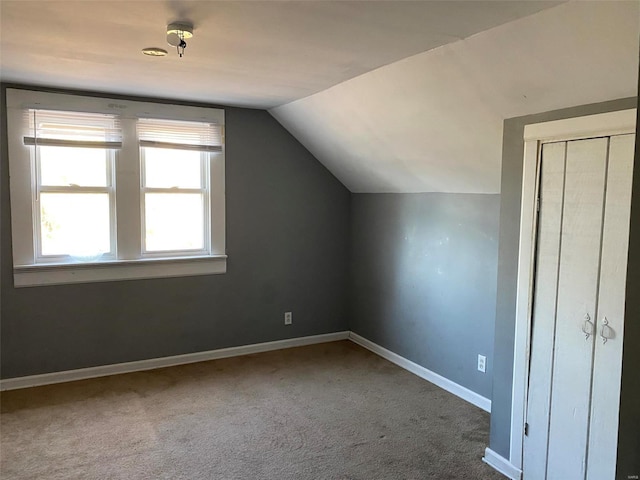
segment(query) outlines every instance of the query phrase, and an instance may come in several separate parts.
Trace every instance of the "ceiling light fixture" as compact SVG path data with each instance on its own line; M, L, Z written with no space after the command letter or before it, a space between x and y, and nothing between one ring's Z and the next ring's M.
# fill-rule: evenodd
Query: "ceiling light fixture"
M142 49L142 53L149 56L159 57L160 56L165 56L168 54L167 50L161 48L155 47L148 47L150 48L146 48Z
M184 51L187 45L185 40L193 37L193 25L189 23L176 22L168 25L167 28L167 43L172 46L176 47L178 53L181 58L184 54Z

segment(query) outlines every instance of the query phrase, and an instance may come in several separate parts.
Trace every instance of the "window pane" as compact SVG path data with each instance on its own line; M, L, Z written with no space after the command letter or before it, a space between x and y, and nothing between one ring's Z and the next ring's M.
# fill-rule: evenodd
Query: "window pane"
M110 225L109 196L105 193L40 193L41 213L41 255L70 255L87 257L94 256L110 251Z
M188 188L201 188L201 152L172 149L146 147L144 150L145 172L146 177L145 182L145 187L156 188L169 188L173 187Z
M41 180L41 185L56 186L67 186L73 184L81 186L107 186L107 151L99 148L58 147L44 146L39 148L39 153Z
M182 250L200 250L204 248L203 199L202 194L160 193L145 193L146 251Z

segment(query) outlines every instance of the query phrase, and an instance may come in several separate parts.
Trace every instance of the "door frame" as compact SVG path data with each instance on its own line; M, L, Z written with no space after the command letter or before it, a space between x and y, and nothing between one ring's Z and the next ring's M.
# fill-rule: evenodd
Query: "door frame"
M618 111L526 125L524 129L524 150L518 260L513 375L512 382L512 399L509 462L518 469L522 471L523 463L524 431L530 352L532 302L533 304L534 267L537 225L538 219L537 210L540 169L540 153L542 144L554 141L564 141L606 136L635 133L636 123L636 108Z

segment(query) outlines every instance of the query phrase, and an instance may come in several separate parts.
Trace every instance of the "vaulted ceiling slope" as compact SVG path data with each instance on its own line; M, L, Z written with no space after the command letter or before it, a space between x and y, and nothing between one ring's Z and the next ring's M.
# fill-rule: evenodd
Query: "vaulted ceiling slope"
M502 123L506 118L636 95L637 89L640 2L594 2L578 1L563 4L494 28L470 37L380 68L303 99L272 109L271 113L353 192L447 192L498 193L500 189Z
M133 1L111 0L0 0L1 80L128 94L137 94L259 108L269 108L302 98L379 67L533 13L558 3L547 1L426 1L408 2L386 1L233 1L155 0ZM184 58L179 59L174 51L161 58L148 58L140 53L144 47L167 47L165 26L172 21L193 21L195 37L188 42Z

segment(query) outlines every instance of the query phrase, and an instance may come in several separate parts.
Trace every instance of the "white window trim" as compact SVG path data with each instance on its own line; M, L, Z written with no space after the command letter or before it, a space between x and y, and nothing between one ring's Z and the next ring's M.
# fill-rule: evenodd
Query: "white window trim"
M13 248L14 282L15 287L76 283L215 274L226 273L225 194L225 151L223 139L222 151L212 153L209 168L210 180L210 251L208 255L181 256L156 258L143 257L138 242L141 226L140 209L130 207L139 204L140 168L133 172L127 162L116 162L116 204L118 258L97 263L37 263L35 258L32 195L35 187L30 147L24 145L23 112L31 108L115 114L121 117L123 132L123 146L118 155L138 159L139 147L135 132L135 120L142 117L175 120L212 122L222 126L224 138L224 110L220 109L144 102L15 89L6 89L12 236ZM137 230L137 237L130 232Z

